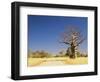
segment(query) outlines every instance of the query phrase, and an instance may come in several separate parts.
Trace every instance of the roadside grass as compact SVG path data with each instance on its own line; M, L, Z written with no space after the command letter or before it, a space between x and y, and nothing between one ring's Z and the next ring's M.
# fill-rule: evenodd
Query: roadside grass
M79 65L84 64L88 64L88 57L80 57L73 59L72 59L68 57L53 57L51 58L28 58L27 62L27 66L30 67L34 66L38 66L44 62L49 62L47 61L51 62L49 61L53 62L51 61L55 62L53 61L59 61L63 62L64 65L77 65L81 64Z

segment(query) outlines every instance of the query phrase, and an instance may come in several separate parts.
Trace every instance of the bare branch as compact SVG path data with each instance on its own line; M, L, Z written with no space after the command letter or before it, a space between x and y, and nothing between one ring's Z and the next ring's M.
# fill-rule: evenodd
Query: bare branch
M71 44L67 42L66 42L61 42L69 45Z
M67 42L60 42L58 43L63 43L69 45L71 44Z
M61 38L62 41L60 42L68 45L71 45L72 41L74 45L74 46L78 46L87 38L83 38L83 35L80 33L83 33L79 30L80 29L74 26L68 26L64 33L63 33L61 37L62 39Z
M78 42L76 46L78 46L82 43L83 43L84 40L86 40L86 38L81 39L79 42Z

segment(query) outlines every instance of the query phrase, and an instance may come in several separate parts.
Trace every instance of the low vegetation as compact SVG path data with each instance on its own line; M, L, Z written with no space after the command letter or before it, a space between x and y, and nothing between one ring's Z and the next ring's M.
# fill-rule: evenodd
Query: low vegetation
M64 51L62 51L55 55L48 53L44 51L37 51L33 52L29 52L28 57L28 65L29 67L36 66L47 65L48 62L48 66L51 61L52 65L54 64L54 61L56 61L55 65L58 65L57 62L60 63L58 61L62 62L63 65L70 65L83 64L88 64L88 55L87 54L79 53L78 51L77 56L75 59L70 58L67 52L66 54Z
M69 57L70 54L67 52L62 51L55 55L52 54L44 51L36 51L34 52L29 52L28 57L29 58L44 58L57 57ZM88 55L83 53L77 52L76 57L88 57Z

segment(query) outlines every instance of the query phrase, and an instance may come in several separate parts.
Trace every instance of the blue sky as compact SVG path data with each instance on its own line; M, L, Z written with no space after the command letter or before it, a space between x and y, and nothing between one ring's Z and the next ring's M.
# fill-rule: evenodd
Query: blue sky
M33 50L31 51L44 50L51 53L57 53L62 50L66 50L68 46L64 44L60 43L59 42L60 38L61 40L61 35L65 30L67 27L68 26L74 26L79 27L81 31L84 36L87 36L87 28L88 24L87 26L88 19L85 17L69 17L65 16L67 17L63 16L49 16L33 15L28 15L28 49ZM87 40L85 40L80 46L80 50L84 52L87 52Z

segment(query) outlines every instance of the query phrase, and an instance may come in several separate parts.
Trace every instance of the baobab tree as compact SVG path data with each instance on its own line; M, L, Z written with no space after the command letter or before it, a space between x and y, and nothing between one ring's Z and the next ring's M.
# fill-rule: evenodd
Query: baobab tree
M87 38L83 36L81 31L80 31L78 27L72 26L68 26L66 30L62 35L62 38L60 42L65 44L69 46L69 47L66 51L70 52L69 53L69 57L72 58L76 58L76 51L79 45L83 43L83 41Z

